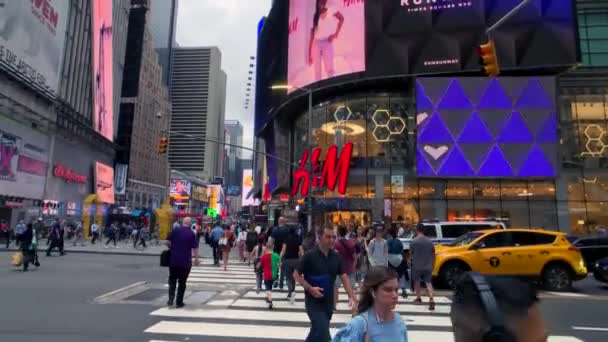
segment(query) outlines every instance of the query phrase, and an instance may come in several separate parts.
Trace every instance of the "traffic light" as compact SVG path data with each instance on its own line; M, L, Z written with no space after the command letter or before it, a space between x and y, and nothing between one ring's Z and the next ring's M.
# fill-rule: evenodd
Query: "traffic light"
M166 154L167 152L168 144L169 142L167 137L166 136L162 136L160 139L159 144L159 151L158 149L159 154Z
M497 56L494 40L490 39L487 43L479 46L478 51L479 58L479 62L482 67L482 71L489 76L497 77L500 73L500 69Z

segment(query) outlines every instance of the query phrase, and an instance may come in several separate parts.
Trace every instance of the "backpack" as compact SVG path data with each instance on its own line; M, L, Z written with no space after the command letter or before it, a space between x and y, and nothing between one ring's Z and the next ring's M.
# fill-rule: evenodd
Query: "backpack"
M250 232L252 231L248 232L247 231L246 242L249 245L254 245L257 241L257 233L255 232Z

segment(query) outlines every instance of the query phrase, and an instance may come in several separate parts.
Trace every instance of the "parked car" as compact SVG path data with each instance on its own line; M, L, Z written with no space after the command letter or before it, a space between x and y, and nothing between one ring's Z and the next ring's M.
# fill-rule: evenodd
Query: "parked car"
M584 279L588 274L580 251L569 242L564 233L543 230L529 229L495 229L472 232L462 236L448 245L442 247L437 251L433 277L438 278L443 284L453 288L464 272L471 270L490 275L523 277L533 279L538 279L547 290L558 291L570 289L573 281Z
M424 225L424 234L433 241L434 244L446 244L450 243L459 237L473 231L478 231L492 229L506 229L504 223L496 221L468 221L446 222L442 222L434 220L425 220L420 223ZM404 237L399 239L403 244L404 250L409 250L410 242L414 239L416 234L415 229L413 229Z
M593 272L595 279L599 281L604 283L608 283L608 257L606 257L596 261Z
M608 237L584 237L576 240L573 244L575 246L580 250L583 257L586 265L589 271L593 271L595 267L596 261L603 258L608 257Z

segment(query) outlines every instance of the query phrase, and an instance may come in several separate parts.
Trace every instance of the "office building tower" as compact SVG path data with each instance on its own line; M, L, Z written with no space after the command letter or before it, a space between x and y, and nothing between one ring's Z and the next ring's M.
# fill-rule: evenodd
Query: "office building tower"
M226 86L226 75L221 68L221 51L216 47L193 47L183 48L174 49L170 89L172 102L171 134L169 148L169 159L172 169L188 173L205 180L212 180L216 177L222 177L224 148L220 142L224 142L224 129Z

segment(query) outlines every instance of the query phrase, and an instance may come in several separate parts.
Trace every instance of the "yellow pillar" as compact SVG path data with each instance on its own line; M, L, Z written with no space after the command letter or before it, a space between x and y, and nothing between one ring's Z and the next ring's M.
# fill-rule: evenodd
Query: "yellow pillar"
M97 200L97 194L91 194L86 197L83 203L82 215L84 234L86 240L90 235L90 227L94 218L91 218L91 205L96 204Z
M155 210L156 221L159 226L159 237L162 241L166 239L172 226L173 216L174 212L170 204L170 200L169 198L163 203L159 209Z

